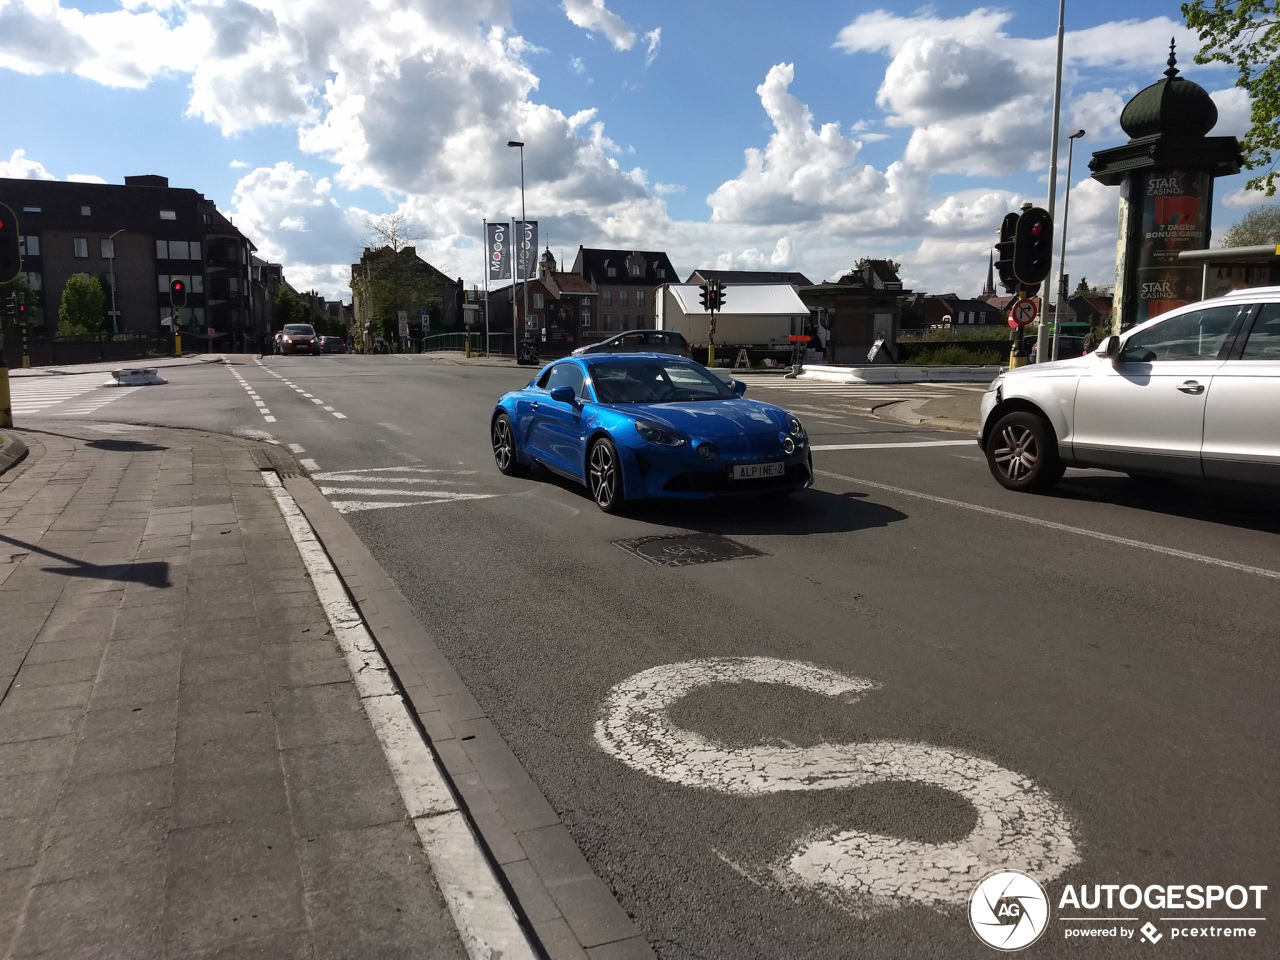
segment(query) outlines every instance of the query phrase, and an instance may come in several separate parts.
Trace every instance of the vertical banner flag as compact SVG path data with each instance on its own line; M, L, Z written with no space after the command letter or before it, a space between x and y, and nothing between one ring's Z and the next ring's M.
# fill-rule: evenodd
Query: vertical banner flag
M532 278L536 273L536 262L538 246L538 221L516 221L518 233L516 255L518 262L518 271L517 275L519 279Z
M495 222L486 224L486 240L488 271L488 280L493 281L512 279L511 233L509 224L502 222Z

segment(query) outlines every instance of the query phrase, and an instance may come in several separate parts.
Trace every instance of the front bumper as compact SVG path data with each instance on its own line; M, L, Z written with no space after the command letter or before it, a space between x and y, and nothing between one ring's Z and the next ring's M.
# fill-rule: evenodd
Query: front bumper
M781 438L772 435L764 437L694 439L687 447L668 448L653 444L629 447L621 452L624 471L624 487L628 499L658 498L679 499L707 499L715 497L792 491L806 488L813 485L812 463L807 439L789 454L784 451ZM735 480L730 476L734 465L785 463L785 472L782 476ZM700 457L696 450L708 441L718 448L717 456L709 461Z
M985 438L987 430L987 424L991 413L1000 401L1001 393L1001 387L996 381L983 396L980 403L979 427L976 439L979 447L985 451Z

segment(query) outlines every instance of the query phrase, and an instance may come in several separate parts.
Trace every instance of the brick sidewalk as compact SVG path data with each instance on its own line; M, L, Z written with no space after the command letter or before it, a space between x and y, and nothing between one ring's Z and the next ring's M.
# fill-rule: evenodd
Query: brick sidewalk
M48 430L14 430L31 448L30 458L0 479L0 957L123 958L462 957L466 956L299 555L246 442L188 431L101 426L96 430L59 421Z

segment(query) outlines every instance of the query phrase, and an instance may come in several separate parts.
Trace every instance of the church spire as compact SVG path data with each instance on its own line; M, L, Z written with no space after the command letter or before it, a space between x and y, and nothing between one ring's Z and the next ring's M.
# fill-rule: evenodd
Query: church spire
M979 299L985 299L996 296L996 291L994 285L994 254L993 251L990 255L988 272L985 285Z

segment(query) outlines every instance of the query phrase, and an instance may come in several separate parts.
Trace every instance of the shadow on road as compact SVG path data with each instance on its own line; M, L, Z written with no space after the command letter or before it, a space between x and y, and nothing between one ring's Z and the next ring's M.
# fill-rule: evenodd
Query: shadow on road
M853 532L858 530L884 527L907 518L906 514L890 507L865 501L863 493L833 493L813 488L784 497L745 496L702 501L648 501L634 504L626 511L632 519L668 527L673 526L700 532L724 535L803 536L812 534Z
M1133 509L1238 527L1268 533L1280 533L1280 493L1263 489L1191 480L1184 481L1149 478L1132 478L1119 474L1102 476L1066 476L1048 495L1059 499L1116 504Z
M86 442L85 447L112 452L150 452L168 450L165 446L145 442L114 439L99 439Z

